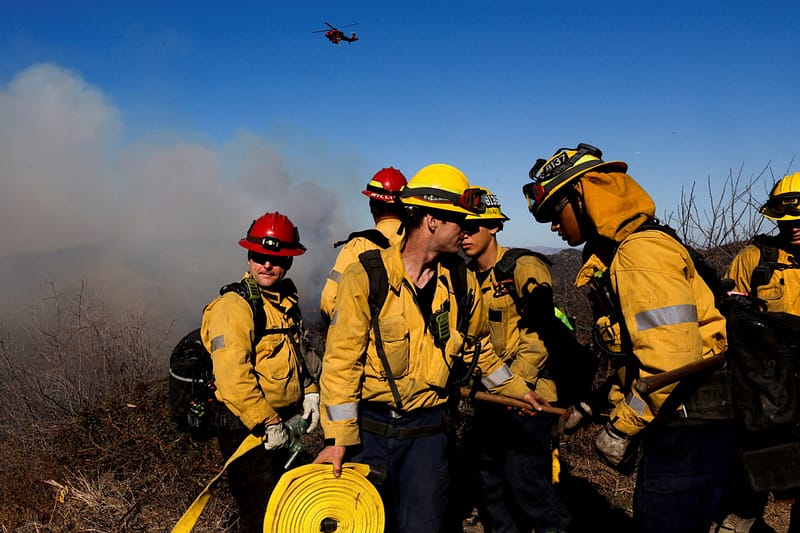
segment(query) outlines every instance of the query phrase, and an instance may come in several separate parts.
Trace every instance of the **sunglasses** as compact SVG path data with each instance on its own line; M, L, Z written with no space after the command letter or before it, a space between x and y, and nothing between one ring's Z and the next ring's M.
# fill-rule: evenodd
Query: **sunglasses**
M288 268L292 263L292 256L280 256L260 253L252 251L248 251L248 260L252 261L260 265L264 265L268 262L275 267Z

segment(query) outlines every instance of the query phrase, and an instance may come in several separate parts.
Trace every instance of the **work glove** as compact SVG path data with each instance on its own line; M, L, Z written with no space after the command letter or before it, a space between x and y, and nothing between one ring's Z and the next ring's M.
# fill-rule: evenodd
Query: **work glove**
M600 431L595 440L595 445L597 453L600 459L609 466L623 473L628 473L632 470L633 462L637 449L636 445L632 445L631 438L619 431L610 422Z
M561 423L561 431L565 434L571 434L590 422L593 414L590 405L583 401L580 402L567 408L566 413L562 416Z
M302 418L306 420L308 424L308 427L305 433L310 433L318 427L320 419L320 393L307 393L303 400L303 409Z
M279 423L269 425L265 427L264 446L267 451L281 448L285 446L289 440L289 436L285 426L282 422L277 422Z

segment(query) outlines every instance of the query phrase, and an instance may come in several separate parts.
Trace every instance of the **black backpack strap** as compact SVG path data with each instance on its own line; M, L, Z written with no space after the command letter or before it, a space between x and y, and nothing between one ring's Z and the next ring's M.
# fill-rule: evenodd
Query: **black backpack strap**
M495 264L494 269L495 279L499 282L509 279L513 279L514 269L519 258L525 256L533 256L539 259L547 266L552 266L552 262L547 257L540 253L524 248L509 248L500 260Z
M750 293L752 297L758 298L758 288L763 285L767 284L771 278L777 266L779 250L772 237L764 235L758 235L752 239L751 243L758 247L760 253L758 263L751 274L750 287Z
M229 292L234 292L244 299L250 306L253 314L254 326L254 338L251 353L251 363L255 365L255 348L266 332L266 313L264 309L259 288L256 281L252 278L246 278L241 281L228 284L220 288L220 296Z
M363 237L370 241L382 249L389 248L390 243L387 237L377 229L373 228L351 233L349 235L345 240L338 241L333 244L334 248L341 246L358 237Z
M383 365L389 387L395 402L395 406L398 410L402 409L402 403L386 353L383 345L379 323L379 315L387 297L389 288L387 271L381 257L381 250L369 250L359 255L359 260L369 277L369 291L368 302L371 319L371 327L375 336L376 351Z
M517 295L514 274L517 262L522 256L531 256L535 257L541 261L548 267L552 266L552 261L542 254L525 248L510 248L494 266L493 271L496 284L495 289L495 296L501 296L507 294L511 296L521 316L524 316L526 309L525 303Z

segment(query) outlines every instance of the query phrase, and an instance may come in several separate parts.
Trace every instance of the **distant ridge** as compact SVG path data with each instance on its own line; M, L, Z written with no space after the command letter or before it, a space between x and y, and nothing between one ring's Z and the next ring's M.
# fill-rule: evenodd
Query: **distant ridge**
M545 255L553 255L559 253L566 248L559 248L548 246L534 246L532 247L525 247L535 251L541 253Z

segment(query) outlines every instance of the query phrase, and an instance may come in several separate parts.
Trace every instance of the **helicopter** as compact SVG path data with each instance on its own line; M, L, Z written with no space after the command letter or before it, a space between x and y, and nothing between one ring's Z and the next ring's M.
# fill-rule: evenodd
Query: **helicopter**
M331 43L340 45L341 41L350 43L359 39L353 31L349 37L348 37L339 29L327 22L325 22L329 29L317 30L311 33L316 33L325 32L325 36ZM342 27L348 27L356 25L358 23L352 23Z

